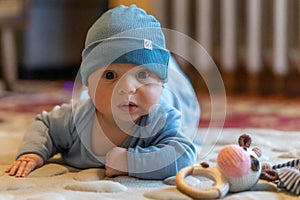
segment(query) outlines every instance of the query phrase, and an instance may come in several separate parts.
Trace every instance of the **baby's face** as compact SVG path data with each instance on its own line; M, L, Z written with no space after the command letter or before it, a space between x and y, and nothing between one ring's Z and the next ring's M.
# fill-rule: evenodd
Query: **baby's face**
M162 88L163 83L161 79L154 73L142 67L131 64L110 64L107 68L103 68L93 73L88 80L89 88L89 92L94 102L96 109L104 116L111 120L131 121L135 121L140 117L149 113L158 103L162 92L163 86Z

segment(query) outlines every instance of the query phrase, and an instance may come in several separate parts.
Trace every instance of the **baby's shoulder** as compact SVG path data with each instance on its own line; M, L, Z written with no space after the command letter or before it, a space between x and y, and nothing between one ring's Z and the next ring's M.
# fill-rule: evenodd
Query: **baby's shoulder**
M168 115L175 116L180 116L180 111L172 105L165 100L163 99L162 98L159 102L159 103L154 111L155 112L156 112L160 114L163 112L165 113L165 116L170 116Z

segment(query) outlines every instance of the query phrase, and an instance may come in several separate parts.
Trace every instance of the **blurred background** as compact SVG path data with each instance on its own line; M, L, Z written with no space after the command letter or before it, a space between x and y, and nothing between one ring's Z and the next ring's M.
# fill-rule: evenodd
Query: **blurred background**
M231 93L248 93L262 95L277 94L287 96L300 96L300 50L300 5L299 0L167 0L50 0L0 0L1 56L1 77L4 82L4 89L13 89L16 80L73 80L79 68L81 60L81 52L83 48L86 33L91 24L104 12L108 9L121 4L128 5L134 3L141 7L159 19L163 27L182 32L200 43L210 55L220 71L225 84L226 92ZM174 55L178 62L192 82L197 91L206 92L206 85L192 64L179 55ZM171 41L177 43L185 52L197 57L188 45L177 41ZM201 68L206 69L210 67L203 61Z

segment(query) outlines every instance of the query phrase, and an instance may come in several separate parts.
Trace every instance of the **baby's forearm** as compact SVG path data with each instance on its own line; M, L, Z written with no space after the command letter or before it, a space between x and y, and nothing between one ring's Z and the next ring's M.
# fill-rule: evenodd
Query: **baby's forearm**
M161 180L171 176L175 176L178 171L182 168L194 164L195 162L196 153L193 145L187 146L178 143L177 147L169 145L166 145L162 148L158 148L154 146L145 149L141 148L130 148L128 155L128 161L129 175L139 178L148 179L154 179Z

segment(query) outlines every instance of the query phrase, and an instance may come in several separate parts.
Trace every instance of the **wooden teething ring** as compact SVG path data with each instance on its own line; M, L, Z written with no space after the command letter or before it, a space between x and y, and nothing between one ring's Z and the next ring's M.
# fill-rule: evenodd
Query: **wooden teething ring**
M178 189L182 192L189 196L190 196L195 199L214 199L221 198L225 196L229 190L229 185L228 183L217 168L204 168L201 166L190 166L184 168L180 170L176 176L176 184ZM215 182L212 188L211 188L207 190L200 190L192 187L186 184L184 180L188 175L196 175L205 177L210 179L214 181Z

